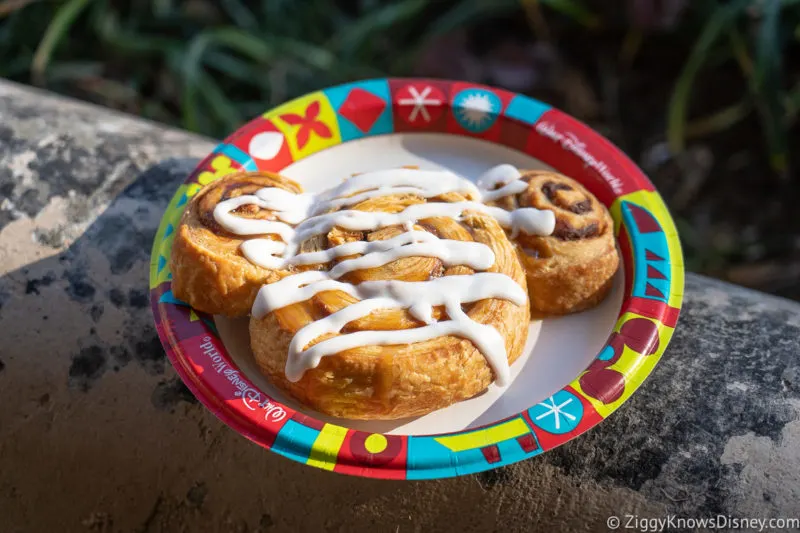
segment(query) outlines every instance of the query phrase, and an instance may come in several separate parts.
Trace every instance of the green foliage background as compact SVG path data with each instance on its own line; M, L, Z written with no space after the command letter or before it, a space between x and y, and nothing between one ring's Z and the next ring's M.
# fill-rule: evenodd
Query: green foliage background
M150 0L76 0L54 1L6 0L0 4L0 76L41 84L58 91L92 93L104 102L195 131L219 137L264 108L310 90L356 78L408 74L419 51L438 36L492 17L516 17L536 9L538 16L566 18L578 28L599 32L618 23L581 0L464 0L456 2L430 2L422 0L339 2L323 0L204 1ZM776 172L787 172L786 131L800 107L800 86L788 87L784 85L783 55L791 42L800 39L800 0L737 0L726 2L694 1L672 32L697 35L674 53L686 56L686 64L676 84L668 112L668 139L673 150L683 149L688 109L694 81L701 70L729 56L740 63L747 92L742 101L711 116L711 123L735 121L754 109L762 116L764 133Z

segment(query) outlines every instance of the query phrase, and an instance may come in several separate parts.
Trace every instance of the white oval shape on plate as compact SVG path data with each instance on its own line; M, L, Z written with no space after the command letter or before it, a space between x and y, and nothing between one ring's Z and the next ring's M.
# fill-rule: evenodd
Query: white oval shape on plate
M285 141L283 134L276 132L262 132L255 135L250 141L248 147L248 151L251 156L256 159L267 160L273 159L280 151Z

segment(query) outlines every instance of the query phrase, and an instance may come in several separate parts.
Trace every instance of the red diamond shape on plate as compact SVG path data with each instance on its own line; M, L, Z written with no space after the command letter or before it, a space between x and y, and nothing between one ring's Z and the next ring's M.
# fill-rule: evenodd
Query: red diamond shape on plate
M347 97L338 110L339 114L350 121L360 130L364 133L368 132L386 108L387 104L384 100L372 93L360 88L354 88L349 93Z

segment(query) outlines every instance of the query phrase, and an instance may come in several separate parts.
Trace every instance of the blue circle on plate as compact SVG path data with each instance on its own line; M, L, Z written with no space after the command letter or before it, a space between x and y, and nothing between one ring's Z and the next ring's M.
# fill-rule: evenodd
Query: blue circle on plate
M615 349L611 346L605 346L603 350L600 353L597 358L602 361L608 361L612 359L615 354Z
M480 133L487 130L496 122L502 107L502 103L499 97L492 91L474 88L463 90L456 95L453 101L453 113L456 120L463 128L472 133Z
M549 398L529 409L529 415L533 423L538 427L552 434L561 434L568 433L578 426L582 418L584 410L581 402L577 396L562 389Z

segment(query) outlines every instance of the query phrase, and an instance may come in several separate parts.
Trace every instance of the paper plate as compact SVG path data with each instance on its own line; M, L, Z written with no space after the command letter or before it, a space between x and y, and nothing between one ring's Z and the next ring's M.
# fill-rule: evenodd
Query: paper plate
M166 211L155 238L150 271L151 303L159 336L171 362L191 391L225 423L256 443L296 461L340 473L377 478L412 479L438 478L480 472L532 457L560 445L600 423L629 398L655 367L675 329L682 297L684 272L679 241L672 219L653 185L623 153L587 126L541 102L503 90L468 83L418 79L376 79L334 87L300 97L252 120L214 149L175 194ZM168 261L175 229L188 200L204 185L238 169L278 171L302 184L307 191L325 190L355 172L415 164L423 168L446 168L473 179L491 166L507 162L522 168L552 168L579 181L610 208L624 264L611 295L596 309L567 317L532 323L526 352L512 367L513 382L505 390L492 386L481 396L419 418L388 422L362 422L326 417L285 398L257 370L250 351L246 320L232 320L199 313L173 296Z

